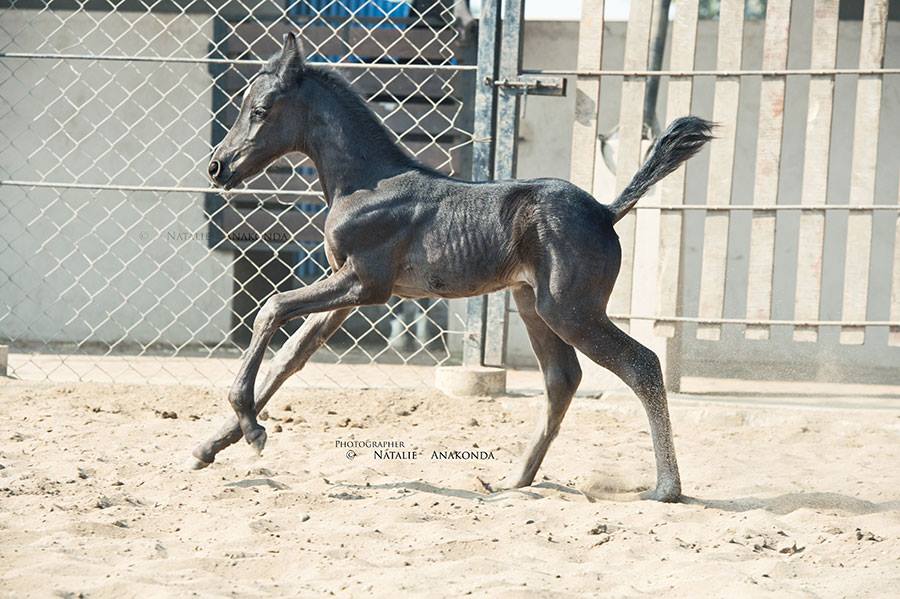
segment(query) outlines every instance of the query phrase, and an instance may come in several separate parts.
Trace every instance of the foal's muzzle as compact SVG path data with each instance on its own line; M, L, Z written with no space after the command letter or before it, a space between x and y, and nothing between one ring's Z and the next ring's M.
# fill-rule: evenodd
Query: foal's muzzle
M211 181L217 185L227 189L229 186L229 182L232 177L233 173L230 169L219 160L213 159L208 166L208 174Z

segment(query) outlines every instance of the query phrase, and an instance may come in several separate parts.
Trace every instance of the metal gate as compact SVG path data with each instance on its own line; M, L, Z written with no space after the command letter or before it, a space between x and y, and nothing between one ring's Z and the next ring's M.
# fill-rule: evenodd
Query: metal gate
M35 379L226 382L248 337L255 313L269 294L313 282L329 273L321 245L325 211L313 165L301 156L288 156L253 180L228 203L206 182L204 164L236 114L242 89L289 29L300 32L311 61L339 69L411 154L447 174L484 179L492 174L495 87L475 84L494 74L497 2L485 2L486 25L477 36L469 17L449 0L313 0L248 3L235 2L18 0L0 3L0 140L0 344L10 345L10 375ZM414 379L377 366L387 363L429 366L460 359L464 338L480 355L485 333L475 301L468 311L463 302L406 302L358 310L317 355L318 360L374 366L352 370L354 380L329 380L337 384L414 384L431 381L427 370ZM290 328L272 342L277 348Z

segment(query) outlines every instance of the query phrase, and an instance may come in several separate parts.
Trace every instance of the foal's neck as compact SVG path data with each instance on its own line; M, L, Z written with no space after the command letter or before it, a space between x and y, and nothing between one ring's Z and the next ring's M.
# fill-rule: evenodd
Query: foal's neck
M416 168L417 163L400 149L377 118L348 86L333 75L318 71L309 75L316 89L309 103L308 127L301 148L314 162L328 202L364 189L374 189L381 180Z

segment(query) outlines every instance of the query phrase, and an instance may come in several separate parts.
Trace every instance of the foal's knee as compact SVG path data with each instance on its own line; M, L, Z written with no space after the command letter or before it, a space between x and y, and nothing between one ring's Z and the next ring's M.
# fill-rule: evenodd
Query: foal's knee
M278 326L280 315L280 302L276 294L268 298L263 304L255 316L253 324L253 330L261 332L272 328Z

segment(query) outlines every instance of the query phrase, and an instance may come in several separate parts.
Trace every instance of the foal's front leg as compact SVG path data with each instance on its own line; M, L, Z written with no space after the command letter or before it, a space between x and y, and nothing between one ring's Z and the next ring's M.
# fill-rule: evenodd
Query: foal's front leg
M254 411L258 415L272 396L290 376L302 369L316 350L324 344L346 319L352 310L349 308L310 315L303 324L285 343L276 353L265 376L257 379ZM218 453L241 439L242 432L236 417L232 414L216 433L195 448L190 463L191 469L201 469L211 465Z
M266 348L274 333L286 322L307 314L340 309L360 305L363 298L363 287L352 268L345 265L331 277L300 289L271 296L261 308L254 321L252 339L228 397L235 412L245 440L255 448L257 452L261 452L266 442L265 429L257 423L254 399L254 385Z

